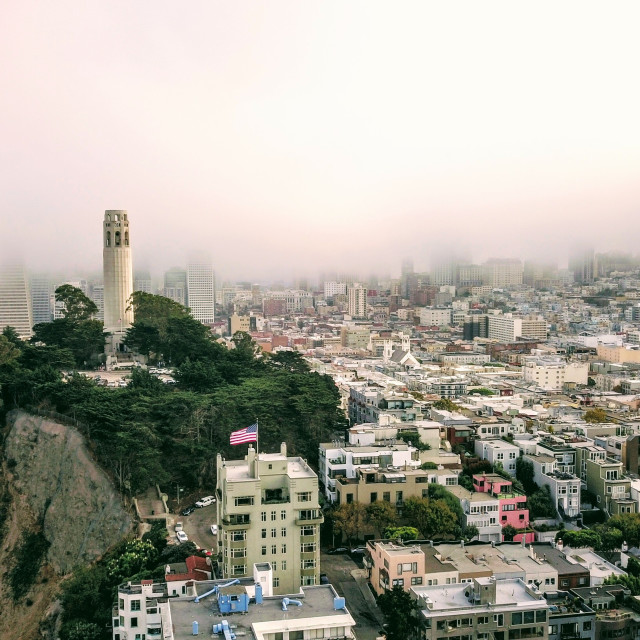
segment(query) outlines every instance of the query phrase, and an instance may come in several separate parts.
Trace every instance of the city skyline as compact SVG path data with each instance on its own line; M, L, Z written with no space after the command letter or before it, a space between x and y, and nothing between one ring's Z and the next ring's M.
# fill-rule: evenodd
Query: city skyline
M96 229L102 210L125 208L135 217L137 267L160 271L186 263L190 250L210 250L215 269L234 278L289 278L294 270L310 275L337 264L342 268L394 272L404 256L414 256L417 271L425 269L432 253L446 245L479 261L493 256L566 260L569 243L596 244L596 250L635 250L634 240L640 230L640 189L636 175L640 160L640 130L636 123L640 91L633 79L639 46L633 30L640 12L636 3L622 2L605 12L593 3L537 4L535 12L509 3L446 5L406 2L392 12L383 3L269 3L269 9L201 2L184 9L145 2L94 7L61 2L54 6L14 5L2 11L8 28L0 48L13 63L2 68L0 179L4 198L0 213L0 254L9 255L17 247L33 270L99 270L100 260Z

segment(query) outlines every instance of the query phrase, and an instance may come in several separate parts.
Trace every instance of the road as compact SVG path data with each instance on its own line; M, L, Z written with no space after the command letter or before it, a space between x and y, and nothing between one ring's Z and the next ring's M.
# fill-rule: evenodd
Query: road
M321 571L326 574L329 581L340 595L345 597L347 608L356 622L355 633L358 640L375 640L382 635L382 627L383 617L375 605L373 598L366 583L366 570L361 568L361 563L357 563L347 554L330 555L325 553L321 553Z

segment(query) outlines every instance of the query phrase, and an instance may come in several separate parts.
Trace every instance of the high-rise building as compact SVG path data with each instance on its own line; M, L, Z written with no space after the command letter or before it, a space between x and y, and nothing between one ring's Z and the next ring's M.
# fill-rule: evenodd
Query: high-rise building
M96 319L104 322L104 286L102 282L94 281L89 283L89 291L88 295L92 301L96 304L98 310L95 316Z
M194 318L205 324L212 324L215 320L215 277L213 267L210 259L202 255L192 257L187 266L187 290L188 302L191 313Z
M134 291L139 291L147 293L153 293L152 289L152 285L151 274L147 271L137 271L134 276Z
M569 268L574 274L574 278L576 282L586 284L592 283L596 274L595 261L595 257L593 248L574 250L569 261Z
M31 304L32 306L33 324L47 323L52 321L52 310L51 301L53 292L52 283L49 277L44 275L32 275L30 281Z
M521 285L523 282L523 267L522 262L518 259L497 259L493 258L484 263L483 268L483 284L496 288L500 288Z
M65 309L64 304L56 299L55 294L56 289L63 285L69 285L78 289L84 294L88 296L89 294L88 284L86 280L67 280L63 281L59 281L53 288L51 301L52 299L53 316L54 320L63 318L65 314Z
M29 279L23 266L16 264L0 265L0 331L9 326L13 327L21 338L29 338L32 334L33 320Z
M115 333L128 329L134 320L133 310L130 306L130 298L133 292L133 276L128 213L124 210L106 210L104 215L103 232L103 266L104 288L104 325L106 330Z
M188 306L187 285L187 274L186 270L179 268L170 268L164 275L164 284L163 295L168 298L184 306Z
M353 318L359 318L363 319L367 317L367 299L368 291L366 287L356 284L356 285L348 287L347 293L348 297L348 313Z
M319 584L320 558L320 528L323 518L318 501L318 476L301 457L287 457L286 443L282 443L280 453L258 454L251 446L244 460L224 460L217 454L217 521L221 526L218 543L221 556L223 577L230 578L251 575L253 563L269 562L273 569L275 594L297 593L300 586Z
M452 257L450 257L445 259L439 260L432 265L431 276L432 283L436 285L456 285L456 273L457 269L456 264L456 260Z

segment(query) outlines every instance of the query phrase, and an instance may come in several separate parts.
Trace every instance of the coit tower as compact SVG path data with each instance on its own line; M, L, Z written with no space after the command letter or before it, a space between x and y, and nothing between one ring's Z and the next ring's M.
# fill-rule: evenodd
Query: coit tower
M105 330L114 333L126 330L133 322L133 310L129 308L130 298L133 292L133 275L131 253L129 224L127 211L121 210L106 210L104 215L103 232L103 266L104 288L104 324Z

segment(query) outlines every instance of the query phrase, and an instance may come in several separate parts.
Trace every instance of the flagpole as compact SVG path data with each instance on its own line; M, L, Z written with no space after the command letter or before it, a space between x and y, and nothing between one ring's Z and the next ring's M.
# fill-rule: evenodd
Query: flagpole
M259 427L258 420L256 417L256 458L258 458L259 454Z

